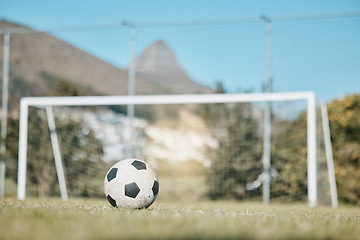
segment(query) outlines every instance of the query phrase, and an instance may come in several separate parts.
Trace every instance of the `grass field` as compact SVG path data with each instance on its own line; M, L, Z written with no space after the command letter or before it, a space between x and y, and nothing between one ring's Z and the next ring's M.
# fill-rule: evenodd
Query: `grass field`
M157 201L147 210L128 210L112 208L105 199L93 200L76 199L64 202L58 199L29 199L22 202L11 198L0 200L0 239L137 239L360 239L360 208L342 207L338 209L324 208L325 207L310 208L304 205L278 205L272 204L265 206L259 203L223 202L169 202Z

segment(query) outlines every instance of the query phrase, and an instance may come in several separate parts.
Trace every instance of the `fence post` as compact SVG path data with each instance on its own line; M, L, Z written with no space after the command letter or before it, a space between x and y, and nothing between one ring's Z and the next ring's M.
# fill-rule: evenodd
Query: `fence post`
M5 188L5 176L6 164L5 160L6 148L7 123L8 109L8 94L9 72L9 65L10 43L10 33L4 33L3 54L3 70L2 77L3 75L2 84L2 102L1 125L1 133L0 156L1 154L0 161L0 198L4 198Z
M271 173L270 175L271 169L271 102L266 102L264 112L264 132L263 155L263 176L264 174L263 183L263 203L266 204L270 203L270 191ZM272 24L270 19L264 16L260 17L266 22L266 59L265 78L266 76L264 90L266 93L271 92L271 38Z
M135 95L135 91L136 71L136 30L135 26L131 25L130 26L130 63L128 69L128 95L131 96ZM133 123L135 108L136 107L132 104L127 105L127 110L129 137L129 141L130 145L128 149L130 151L126 154L127 156L128 157L135 157L134 154L134 141L135 133Z

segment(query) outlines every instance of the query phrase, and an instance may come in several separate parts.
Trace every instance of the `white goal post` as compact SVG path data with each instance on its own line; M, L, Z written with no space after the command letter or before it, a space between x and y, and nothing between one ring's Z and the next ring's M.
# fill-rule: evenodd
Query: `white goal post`
M280 101L303 100L307 100L307 155L308 201L309 206L317 206L317 176L316 121L316 102L315 93L310 92L263 93L233 94L200 94L178 95L153 95L121 96L87 96L65 97L25 97L21 99L20 106L19 135L18 162L18 175L17 196L19 200L24 200L26 196L27 151L28 131L28 115L30 106L45 108L51 106L89 106L112 105L136 105L159 104L174 104L219 103L261 102L273 102Z

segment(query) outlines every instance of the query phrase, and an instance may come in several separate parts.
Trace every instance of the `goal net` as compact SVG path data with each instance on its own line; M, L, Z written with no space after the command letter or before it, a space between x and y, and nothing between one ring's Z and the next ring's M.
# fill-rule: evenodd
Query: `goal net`
M18 175L18 199L25 199L26 195L37 196L60 196L65 200L71 197L103 197L103 181L108 168L117 161L127 158L138 158L144 160L155 169L159 177L160 187L159 199L170 200L232 199L264 201L264 193L268 192L270 201L288 202L292 201L307 202L312 206L330 201L328 174L323 150L321 124L317 124L315 95L311 92L293 92L291 93L234 94L171 95L133 96L61 97L43 97L25 98L21 100L20 117ZM269 162L265 168L264 139L266 130L271 134ZM264 103L271 103L270 130L264 122ZM135 115L127 115L127 106L135 106Z

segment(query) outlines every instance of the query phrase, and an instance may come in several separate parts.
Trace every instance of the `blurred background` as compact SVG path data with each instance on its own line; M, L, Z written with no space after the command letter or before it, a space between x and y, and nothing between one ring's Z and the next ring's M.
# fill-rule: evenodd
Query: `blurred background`
M328 107L339 199L345 203L360 204L359 182L360 144L360 3L356 1L252 1L180 1L109 1L105 2L65 1L54 3L43 1L0 1L0 55L2 88L2 143L2 168L6 177L5 195L12 196L16 194L19 106L20 97L29 96L77 96L230 93L244 93L314 91L318 101L327 103ZM137 157L149 161L159 173L164 199L197 200L206 198L215 199L261 199L261 183L263 142L264 104L248 104L231 105L136 106L134 116L129 116L129 106L54 108L54 112L68 187L71 197L99 197L103 195L102 182L108 167L114 162L127 157ZM307 192L306 145L306 101L272 103L272 140L271 157L274 167L271 197L280 201L305 201ZM59 194L45 110L31 107L29 117L28 194L35 196L55 196ZM329 203L327 172L323 146L319 142L318 159L320 196L325 196L322 202ZM319 128L318 139L322 142L323 134ZM132 129L127 128L130 120Z

